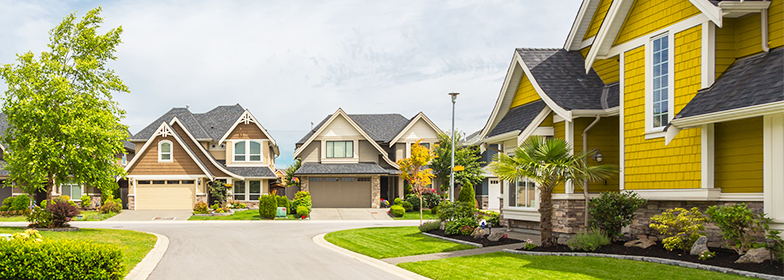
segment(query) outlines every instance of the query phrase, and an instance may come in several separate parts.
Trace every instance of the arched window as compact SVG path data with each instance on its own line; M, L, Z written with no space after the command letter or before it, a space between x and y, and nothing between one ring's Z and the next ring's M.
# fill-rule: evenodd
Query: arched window
M239 162L262 162L262 146L260 142L256 141L248 140L243 141L238 141L234 143L234 152L233 150L234 157L234 161Z
M172 142L167 140L164 140L159 142L158 147L158 156L159 162L172 162L173 160L172 147Z
M235 156L234 157L234 161L246 161L246 151L245 147L246 145L245 141L239 141L241 142L236 142L234 145L234 152Z

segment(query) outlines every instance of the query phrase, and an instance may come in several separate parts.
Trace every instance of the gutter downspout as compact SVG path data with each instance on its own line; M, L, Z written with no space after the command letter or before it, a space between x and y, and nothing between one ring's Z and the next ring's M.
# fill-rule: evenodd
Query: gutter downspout
M762 50L766 53L768 53L770 49L768 43L769 38L768 25L768 9L764 9L762 10L761 11L761 44Z
M584 210L584 226L588 227L589 208L588 179L585 179L582 186L584 194L585 205ZM588 147L587 143L588 137L588 133L591 129L594 126L600 121L601 117L600 115L597 115L595 120L583 131L582 137L583 151L587 151ZM587 158L583 158L583 164L587 167Z

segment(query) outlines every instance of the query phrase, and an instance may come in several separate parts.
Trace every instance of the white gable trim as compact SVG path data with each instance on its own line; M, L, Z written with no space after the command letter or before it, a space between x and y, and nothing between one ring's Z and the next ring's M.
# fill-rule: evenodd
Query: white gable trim
M601 1L602 0L584 0L579 10L563 48L568 51L577 50L584 48L582 45L584 42L582 39L590 26L593 16L597 9ZM591 38L585 40L586 41L593 39Z
M221 138L218 142L218 144L222 144L226 139L234 130L240 123L248 124L253 122L271 142L277 154L279 153L276 142L274 139L260 123L252 114L247 108L244 113L239 117L228 131Z
M235 174L225 169L219 164L215 160L206 150L202 145L199 145L199 143L177 117L174 117L170 124L171 125L177 123L183 130L190 139L197 145L199 149L210 161L213 165L221 171L230 176L234 178L243 178L243 177Z
M396 142L407 132L417 123L420 119L425 121L437 134L442 134L443 132L426 116L423 112L419 112L399 134L390 142L389 147L393 147Z
M540 97L547 105L551 109L558 115L569 121L573 120L571 111L567 111L555 103L541 88L535 78L530 71L520 55L516 52L515 54L518 62L536 91Z
M519 135L517 139L517 145L520 145L537 130L542 123L549 115L552 111L549 107L545 107Z
M182 140L173 133L174 130L164 121L159 127L147 141L137 154L140 156L136 156L129 162L125 168L125 171L128 172L138 161L141 156L147 149L151 144L156 137L159 136L166 137L170 135L183 147L187 146ZM183 148L183 149L211 181L214 177L206 168L203 164L200 164L200 160L194 155L190 149Z
M510 83L513 78L515 73L514 68L517 64L515 63L517 54L516 49L514 54L508 70L507 75L502 86L500 93L492 112L485 126L479 136L479 140L480 142L489 134L492 129L496 125L495 121L499 116L501 108L504 102L505 97L509 88ZM508 107L502 116L508 112Z

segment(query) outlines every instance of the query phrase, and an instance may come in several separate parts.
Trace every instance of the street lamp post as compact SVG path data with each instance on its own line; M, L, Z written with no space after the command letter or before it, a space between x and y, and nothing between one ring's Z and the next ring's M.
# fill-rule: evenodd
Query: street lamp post
M452 106L452 117L451 142L452 140L451 147L451 159L450 178L450 182L449 197L451 202L455 202L454 195L454 168L455 166L454 162L455 146L455 127L454 122L455 108L456 98L459 93L454 92L448 94L451 96Z

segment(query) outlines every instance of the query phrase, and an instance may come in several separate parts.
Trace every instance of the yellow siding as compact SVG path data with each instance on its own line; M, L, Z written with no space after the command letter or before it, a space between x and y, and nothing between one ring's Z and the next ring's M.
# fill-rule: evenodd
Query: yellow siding
M512 108L530 103L541 99L526 75L523 75L523 77L513 99L511 107Z
M748 56L762 51L761 45L760 14L753 14L737 19L735 27L736 53L736 58Z
M675 112L679 112L696 94L701 87L701 25L699 25L675 34L675 39L674 41L675 51L674 55L675 61L674 67L675 71L674 81L675 89Z
M714 134L715 138L715 188L721 188L723 193L763 193L763 122L762 117L752 118L715 124Z
M619 166L619 117L604 117L588 132L588 149L598 149L603 156L602 164L606 164ZM609 180L600 182L589 183L589 192L593 192L619 191L619 176L615 173ZM596 118L579 118L575 120L575 152L582 152L582 134L584 130ZM589 158L587 164L592 165L597 164L593 158ZM581 190L575 188L575 192L580 192Z
M608 59L596 60L593 65L593 69L594 69L605 84L615 83L619 81L619 57L616 56Z
M762 52L761 45L760 14L757 13L748 15L738 19L726 18L723 19L723 28L716 28L716 79L737 59ZM769 48L775 48L784 46L784 0L771 1L771 5L769 9Z
M553 124L554 130L554 138L563 139L565 139L565 121L560 121L562 122L555 123ZM562 184L557 186L553 189L553 193L565 193L565 186Z
M580 52L584 59L586 57L591 48L590 46L580 50Z
M688 0L675 0L671 1L651 0L637 0L630 11L613 45L620 44L650 33L699 14L701 12Z
M541 127L553 127L553 113L551 112L546 119L542 121L542 123L538 126Z
M735 20L726 18L723 21L723 28L716 28L716 42L715 47L716 51L715 56L715 70L716 72L715 77L718 79L721 75L735 60L735 38L734 34L735 30Z
M645 139L645 50L644 46L625 53L625 83L624 114L625 122L624 126L625 150L625 188L631 190L640 189L700 188L700 128L683 130L669 145L664 145L664 138ZM685 61L685 56L681 53L683 48L676 47L676 65ZM686 103L678 103L689 100L676 97L675 108L682 108ZM675 79L686 79L676 73Z
M586 33L583 39L584 40L594 36L597 34L606 15L611 5L612 0L602 0L596 10L593 16L587 32Z
M769 47L774 48L784 46L784 0L772 0L769 9Z

